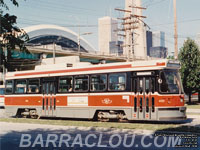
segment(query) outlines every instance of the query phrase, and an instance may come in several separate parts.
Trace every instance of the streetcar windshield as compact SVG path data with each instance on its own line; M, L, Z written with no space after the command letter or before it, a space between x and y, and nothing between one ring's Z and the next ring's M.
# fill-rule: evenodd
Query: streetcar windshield
M160 72L160 78L158 82L159 82L159 86L161 94L162 93L170 93L175 94L182 93L182 86L179 73L178 74L178 70L164 70Z

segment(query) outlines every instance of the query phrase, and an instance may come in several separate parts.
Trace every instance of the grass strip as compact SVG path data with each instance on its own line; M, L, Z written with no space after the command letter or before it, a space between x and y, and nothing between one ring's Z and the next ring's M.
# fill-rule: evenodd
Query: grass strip
M158 123L160 122L153 123L149 122L139 123L131 122L133 123L128 123L110 122L97 122L89 121L65 120L61 120L43 119L33 119L15 118L0 118L0 122L4 122L21 123L39 124L52 125L70 126L83 127L101 127L105 128L124 129L132 129L149 130L157 132L158 131L165 131L184 132L188 132L193 133L200 134L200 127L194 126L187 126L183 124L178 124L172 123L166 124L168 123Z
M199 109L200 111L200 105L187 105L187 107L186 105L187 109Z

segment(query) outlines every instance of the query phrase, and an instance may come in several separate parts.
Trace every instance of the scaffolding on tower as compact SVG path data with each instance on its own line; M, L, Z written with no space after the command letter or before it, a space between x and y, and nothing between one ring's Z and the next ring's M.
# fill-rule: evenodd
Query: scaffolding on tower
M142 10L144 10L147 8L141 7L141 0L139 3L139 0L126 0L125 9L121 9L117 8L114 10L125 13L124 14L124 17L118 18L121 24L121 28L119 29L118 30L118 36L123 37L124 41L123 46L122 44L123 50L123 55L128 57L128 61L132 61L138 59L146 59L147 56L146 51L146 30L144 29L146 25L143 20L143 19L147 17L142 15Z

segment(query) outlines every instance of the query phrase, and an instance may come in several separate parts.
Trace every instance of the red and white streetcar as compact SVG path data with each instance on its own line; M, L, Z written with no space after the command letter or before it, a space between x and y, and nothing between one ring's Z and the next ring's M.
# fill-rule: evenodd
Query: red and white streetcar
M149 61L141 61L117 63L99 64L93 65L77 63L79 64L68 63L63 67L58 68L53 65L51 67L43 68L36 67L36 69L32 71L20 71L6 74L6 89L5 102L6 114L12 116L47 117L85 118L102 120L117 119L121 120L125 119L132 120L161 120L159 121L181 120L186 119L186 107L184 107L184 95L179 74L180 63L169 60L151 60Z

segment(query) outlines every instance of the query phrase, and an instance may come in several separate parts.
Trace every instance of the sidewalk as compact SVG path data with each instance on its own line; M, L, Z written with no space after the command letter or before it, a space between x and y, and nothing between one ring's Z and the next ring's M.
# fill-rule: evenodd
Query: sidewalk
M193 118L194 119L193 122L197 122L193 124L198 124L199 128L200 126L200 109L187 109L186 114L188 119L189 118Z
M190 113L200 115L200 109L189 109L187 108L186 112L187 114Z
M0 118L5 118L5 109L0 109Z
M187 118L192 119L192 122L187 123L184 125L199 127L200 129L200 109L191 109L187 108L186 112Z

